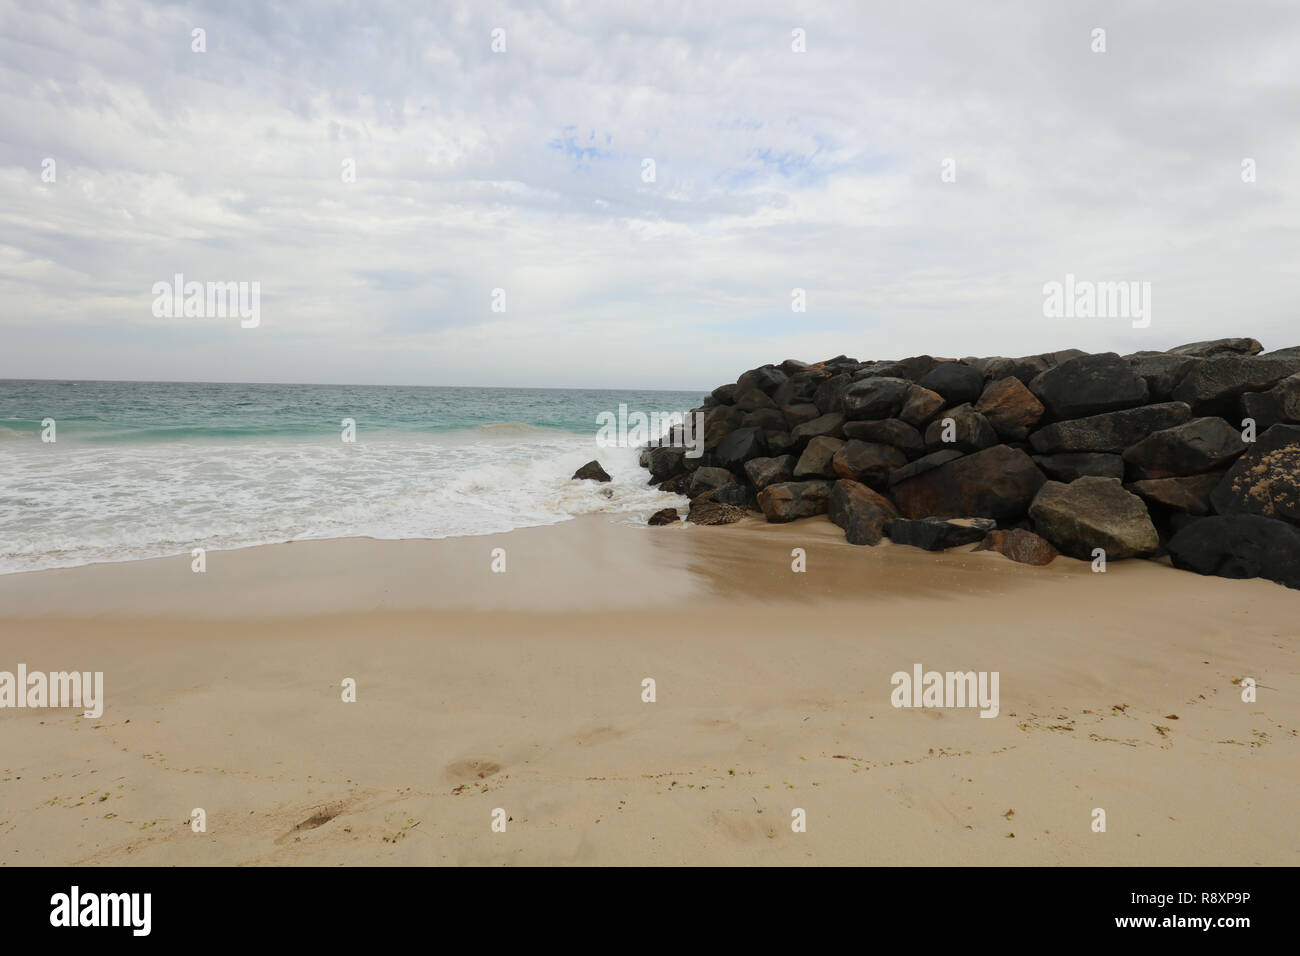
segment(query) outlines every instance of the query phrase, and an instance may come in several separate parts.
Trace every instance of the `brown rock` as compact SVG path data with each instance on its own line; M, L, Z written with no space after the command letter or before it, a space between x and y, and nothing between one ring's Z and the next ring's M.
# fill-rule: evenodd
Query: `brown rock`
M661 526L676 523L680 521L680 517L676 508L664 508L650 516L646 524L652 526Z
M1205 515L1210 513L1210 495L1223 477L1224 471L1215 471L1197 475L1141 480L1125 485L1126 489L1138 495L1148 502L1195 515Z
M1003 444L968 455L960 457L895 484L891 492L901 513L908 518L939 517L990 517L1007 523L1023 517L1035 495L1046 479L1026 453Z
M989 532L978 546L972 551L994 550L1014 561L1036 566L1049 564L1059 553L1046 539L1026 529L1014 528L1007 530L997 530Z
M983 414L999 435L1005 439L1016 441L1023 441L1044 414L1044 406L1022 381L1014 376L1008 376L987 385L975 405L975 410Z

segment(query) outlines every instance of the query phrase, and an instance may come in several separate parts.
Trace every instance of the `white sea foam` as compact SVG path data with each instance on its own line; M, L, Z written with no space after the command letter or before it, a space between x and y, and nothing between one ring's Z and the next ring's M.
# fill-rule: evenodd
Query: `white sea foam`
M597 448L593 438L529 426L500 426L422 437L401 437L348 443L270 442L97 445L14 443L0 472L0 573L184 554L197 547L218 550L283 541L333 537L432 538L492 533L559 522L580 514L605 513L630 523L643 523L652 511L684 501L646 486L647 473L638 467L635 448ZM569 479L578 466L597 457L614 480L607 484Z

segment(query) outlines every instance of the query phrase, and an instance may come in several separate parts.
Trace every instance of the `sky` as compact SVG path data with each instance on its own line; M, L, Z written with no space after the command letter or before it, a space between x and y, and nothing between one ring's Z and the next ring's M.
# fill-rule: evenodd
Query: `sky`
M792 358L1017 355L1067 348L1126 353L1225 336L1256 336L1268 349L1300 345L1300 2L1150 2L656 3L246 2L0 2L0 377L564 387L711 388L756 365ZM186 281L259 283L258 326L225 316L156 316L153 286L181 273ZM1045 283L1082 281L1151 283L1148 326L1124 316L1044 316Z

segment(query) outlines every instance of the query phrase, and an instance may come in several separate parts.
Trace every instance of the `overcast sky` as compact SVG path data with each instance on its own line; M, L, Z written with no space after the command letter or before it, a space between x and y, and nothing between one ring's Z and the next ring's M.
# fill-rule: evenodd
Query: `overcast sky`
M1269 348L1300 344L1300 2L973 3L514 3L108 3L0 0L0 377L698 388L732 380L747 367L788 358L1017 355L1068 347L1126 352L1227 335L1255 335ZM1136 330L1128 318L1045 319L1043 286L1070 273L1084 280L1151 282L1151 327ZM178 273L193 281L259 281L261 326L245 330L236 319L154 317L152 285ZM792 312L792 289L806 289L807 312ZM1241 181L1245 158L1255 160L1256 182ZM206 52L192 51L194 28L205 30ZM505 313L491 311L496 288L505 289ZM793 51L795 29L806 31L806 53ZM1093 52L1095 28L1105 29L1105 53ZM54 159L55 182L41 180L44 160ZM493 30L504 30L505 52L493 52ZM957 181L940 176L951 157Z

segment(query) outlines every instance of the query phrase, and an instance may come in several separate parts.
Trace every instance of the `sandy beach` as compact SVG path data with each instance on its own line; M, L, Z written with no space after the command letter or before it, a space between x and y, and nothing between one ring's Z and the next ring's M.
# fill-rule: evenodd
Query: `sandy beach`
M1065 556L1040 569L962 547L939 555L901 546L853 547L824 516L780 527L752 518L728 527L636 528L594 515L548 527L433 541L326 540L208 553L206 574L192 573L188 556L0 576L0 669L103 671L105 708L99 720L65 708L0 710L0 864L327 865L377 864L1294 865L1300 861L1293 830L1300 799L1300 668L1295 639L1300 593L1265 581L1206 578L1145 560L1115 561L1103 575ZM891 707L891 674L923 668L1000 673L1000 713L989 720L975 710ZM1243 703L1239 680L1258 681L1258 701ZM791 571L793 548L806 551L807 572ZM191 830L193 809L205 811L206 833ZM506 572L492 571L494 548L505 549ZM1106 832L1093 832L1093 809L1105 809ZM342 701L344 679L356 680L356 702ZM791 832L795 809L806 812L806 832ZM655 702L642 701L643 679L655 680ZM495 809L504 809L505 833L491 829Z

